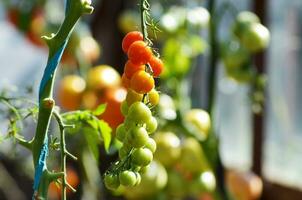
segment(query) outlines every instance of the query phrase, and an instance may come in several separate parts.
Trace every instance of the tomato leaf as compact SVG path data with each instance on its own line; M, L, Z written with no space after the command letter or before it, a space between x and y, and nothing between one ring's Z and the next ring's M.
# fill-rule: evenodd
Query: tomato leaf
M104 113L106 109L106 104L102 104L100 105L93 111L92 112L93 115L98 116Z

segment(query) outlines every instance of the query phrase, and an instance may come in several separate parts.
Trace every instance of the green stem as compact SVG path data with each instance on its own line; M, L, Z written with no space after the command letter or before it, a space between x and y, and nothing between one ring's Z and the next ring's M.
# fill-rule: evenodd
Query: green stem
M146 12L148 11L146 6L150 4L146 1L148 0L141 0L140 4L141 18L141 27L143 35L144 41L146 41L148 37L148 34L146 20Z
M57 33L53 34L49 37L45 36L43 37L45 40L49 48L49 53L48 60L52 59L55 54L62 46L68 39L76 23L83 14L87 13L91 13L93 10L88 1L78 0L67 0L68 10L65 18L63 23ZM50 79L47 83L41 94L38 119L35 136L32 143L33 158L34 162L35 170L38 163L39 158L42 147L48 131L51 118L53 111L54 106L53 93L53 87L55 75L56 71L55 70ZM43 172L40 183L37 198L42 199L46 199L48 187L51 182L48 177L48 172L47 170ZM66 158L64 153L63 159L64 163ZM64 168L65 164L62 168ZM67 184L63 184L64 186ZM61 144L62 146L62 139ZM65 180L65 178L62 179ZM66 200L66 194L65 197Z

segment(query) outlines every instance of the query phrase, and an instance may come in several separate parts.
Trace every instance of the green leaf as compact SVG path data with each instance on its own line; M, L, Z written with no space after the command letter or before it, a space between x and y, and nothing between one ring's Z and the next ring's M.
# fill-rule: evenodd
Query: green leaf
M93 111L92 112L93 115L98 116L104 113L107 105L106 104L102 104L100 105Z
M105 121L101 120L99 121L99 125L100 131L104 142L104 146L107 153L109 150L110 145L111 141L111 132L112 130L110 126Z

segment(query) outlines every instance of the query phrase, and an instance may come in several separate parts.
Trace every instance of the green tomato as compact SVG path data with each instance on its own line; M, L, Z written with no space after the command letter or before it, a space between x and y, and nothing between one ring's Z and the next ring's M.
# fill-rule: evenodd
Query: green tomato
M137 180L136 174L132 171L126 170L119 173L119 178L120 184L122 184L124 186L134 186L136 184Z
M149 120L149 121L146 122L146 129L149 133L150 134L156 131L158 125L157 121L155 117L151 117Z
M145 104L141 102L135 102L129 107L128 114L127 118L128 117L136 123L145 123L149 121L152 116L151 110Z
M251 24L256 23L260 23L260 20L258 16L252 12L248 11L241 11L237 16L233 27L233 31L236 36L241 39L243 33L245 29L249 27Z
M124 125L123 123L119 125L116 130L116 137L119 141L123 142L121 141L124 141L126 134L126 130Z
M270 40L270 33L268 29L266 27L259 23L255 23L255 24L250 25L243 33L241 40L242 44L251 52L255 53L267 48L268 45Z
M121 148L120 147L118 154L119 152L119 157L120 159L124 159L129 153L131 149L130 147L124 144Z
M198 173L208 168L206 159L202 148L198 141L195 138L191 137L190 138L186 138L183 143L181 151L180 163L183 168L188 171L192 173Z
M107 174L106 174L104 178L104 183L107 189L113 190L117 189L120 185L119 179L117 175Z
M165 167L169 167L173 165L179 158L181 153L180 144L180 140L174 133L170 132L158 132L155 136L154 138L156 142L157 146L157 148L155 154L155 158L161 162Z
M135 184L136 186L140 184L141 182L141 177L140 173L136 172L135 171L136 179L136 183Z
M201 139L206 139L208 135L209 131L211 127L211 122L209 114L205 111L201 109L191 109L186 113L184 118L186 123L194 128L194 129L197 133L198 137L199 135Z
M121 112L125 117L128 113L128 108L129 110L128 105L126 101L123 101L121 105Z
M249 59L249 55L250 56L248 52L238 41L233 40L229 42L228 42L223 46L222 51L222 60L226 68L233 69L237 69L244 65L244 64L248 63Z
M134 127L132 127L127 134L127 143L128 143L132 146L136 148L138 148L142 147L147 144L149 137L147 132L145 128L144 127L140 127L136 126Z
M155 153L156 149L156 143L154 139L150 138L148 138L148 141L146 145L145 144L145 148L147 148L153 153Z
M145 166L150 164L153 159L153 155L151 151L147 148L139 148L134 150L131 156L132 158L132 162L136 165L141 166Z

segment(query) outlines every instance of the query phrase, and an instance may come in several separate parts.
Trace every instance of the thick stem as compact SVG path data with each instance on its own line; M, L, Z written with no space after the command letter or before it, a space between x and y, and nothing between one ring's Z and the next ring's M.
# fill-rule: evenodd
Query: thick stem
M145 41L146 41L148 37L147 27L146 20L146 11L147 13L146 6L146 2L147 4L149 3L145 1L147 0L141 0L140 3L140 7L141 23L141 27L143 35L144 42Z

